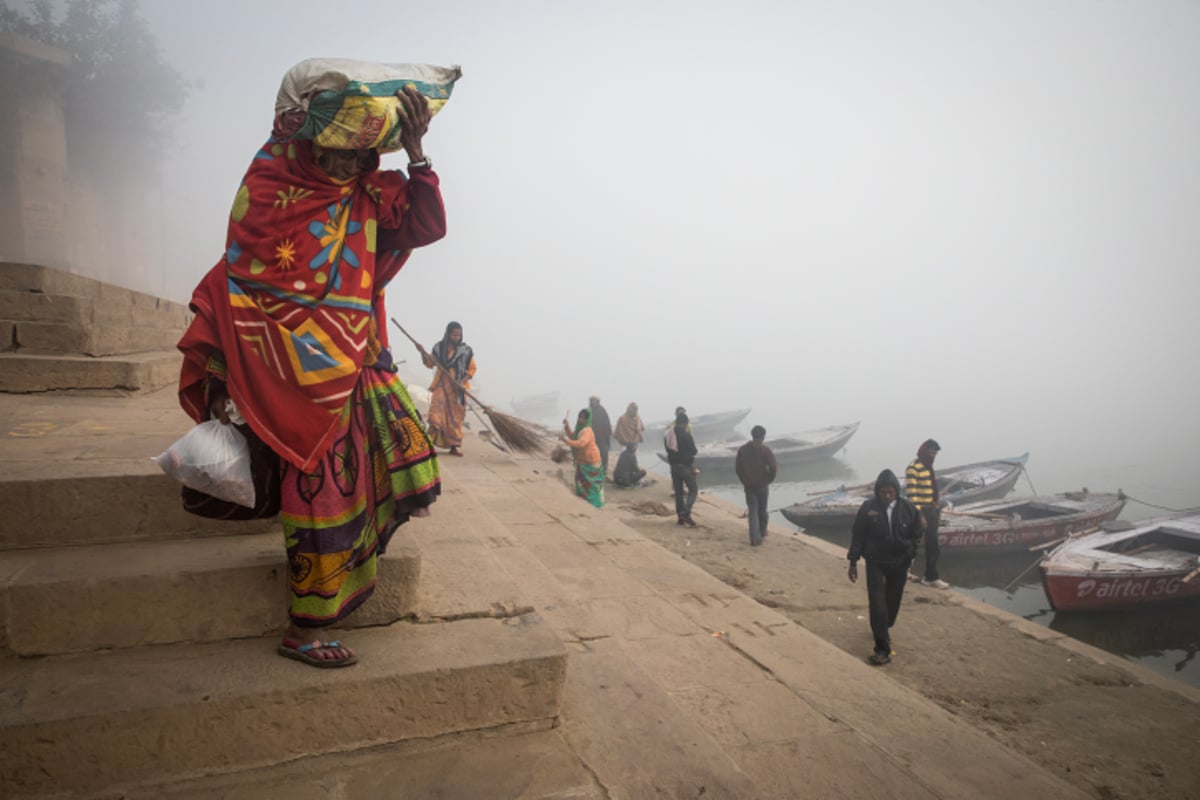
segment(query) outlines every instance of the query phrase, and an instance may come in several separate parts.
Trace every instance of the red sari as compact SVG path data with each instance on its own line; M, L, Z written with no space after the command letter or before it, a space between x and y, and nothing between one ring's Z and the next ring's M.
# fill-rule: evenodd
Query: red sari
M208 417L208 387L220 379L253 432L281 458L281 512L291 570L291 617L297 625L320 626L338 621L368 598L375 585L376 561L397 526L429 506L440 492L439 470L429 437L405 389L396 377L387 345L383 289L404 264L412 246L425 243L409 218L410 182L402 173L372 170L345 182L332 179L316 164L311 143L270 140L253 160L233 204L224 256L195 289L191 305L197 316L179 344L185 357L180 386L181 405L198 422ZM420 174L426 217L443 214L435 174L425 169Z

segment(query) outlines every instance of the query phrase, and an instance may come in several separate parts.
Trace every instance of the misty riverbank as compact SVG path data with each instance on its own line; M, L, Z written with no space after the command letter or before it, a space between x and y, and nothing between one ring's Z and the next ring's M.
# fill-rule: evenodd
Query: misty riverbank
M1137 666L980 603L959 590L941 591L910 583L893 634L894 660L878 671L879 679L897 681L941 705L944 709L1095 796L1143 800L1194 797L1200 776L1194 756L1194 722L1200 692L1182 682L1160 678ZM703 491L695 509L698 528L678 527L671 509L670 482L659 476L653 485L635 490L607 489L605 506L616 509L624 522L667 549L856 657L865 659L871 650L864 583L847 581L843 548L774 522L763 547L750 548L742 510L713 491ZM863 685L862 698L872 698L871 685ZM735 635L756 636L758 631L734 631Z
M996 553L943 550L939 572L956 590L1000 609L1138 663L1161 674L1200 688L1200 601L1155 608L1118 611L1061 613L1052 610L1041 586L1036 554L1023 551ZM1021 477L1012 495L1066 491L1087 486L1095 491L1125 490L1130 496L1179 509L1196 504L1195 488L1179 476L1199 474L1200 456L1190 466L1172 458L1114 463L1088 461L1070 465L1070 459L1051 459L1055 473L1039 474L1037 451L1031 451L1028 476ZM784 469L770 491L771 525L784 532L797 530L777 509L806 500L822 490L871 481L884 465L902 474L907 460L887 463L879 453L853 443L840 457ZM701 473L701 490L740 507L745 499L734 475ZM1119 518L1130 520L1144 519L1168 513L1131 500ZM649 448L639 452L640 462L670 487L661 460ZM842 532L806 531L843 548L849 545L849 530ZM996 448L995 457L1019 454ZM946 467L961 462L944 459Z

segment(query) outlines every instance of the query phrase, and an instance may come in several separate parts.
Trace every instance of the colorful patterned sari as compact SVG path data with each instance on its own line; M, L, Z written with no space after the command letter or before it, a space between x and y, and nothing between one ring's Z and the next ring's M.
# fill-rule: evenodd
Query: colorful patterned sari
M457 322L450 322L447 327L442 340L434 344L431 354L436 364L445 366L436 368L435 379L430 387L431 395L428 417L429 430L432 441L441 448L461 447L463 442L463 427L466 411L466 397L462 387L470 388L469 381L477 371L472 348L462 341L455 345L450 340L451 331L462 328Z
M291 571L291 615L295 625L323 626L340 620L366 600L374 588L377 562L396 528L414 514L425 514L440 492L439 469L429 439L406 391L396 376L387 344L383 291L409 253L376 254L378 229L398 227L407 201L405 176L373 169L344 183L331 179L316 165L311 143L270 140L253 160L234 201L224 257L198 286L191 301L196 317L178 346L185 355L180 387L181 404L197 423L208 417L208 390L220 380L255 433L281 458L281 512Z
M577 422L573 438L567 439L567 444L572 448L575 462L575 493L599 509L604 503L604 482L605 476L600 455L591 426L592 415L590 410L586 409L580 413L587 416L585 420Z

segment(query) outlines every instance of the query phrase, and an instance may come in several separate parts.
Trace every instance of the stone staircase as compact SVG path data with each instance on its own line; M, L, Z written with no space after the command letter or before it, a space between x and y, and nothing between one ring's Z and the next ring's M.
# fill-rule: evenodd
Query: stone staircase
M62 271L34 265L0 263L0 392L35 392L66 389L116 389L143 391L177 382L180 355L174 346L192 317L187 306Z
M403 526L381 562L377 592L340 633L359 651L360 664L344 670L320 670L280 658L275 651L285 618L287 568L281 530L274 520L234 523L207 521L181 511L178 486L148 461L192 424L178 408L171 389L147 390L177 380L178 357L169 351L187 318L182 307L54 271L5 265L0 282L0 314L19 347L0 356L0 477L0 795L7 797L145 797L215 776L236 776L301 759L356 752L467 732L523 733L553 726L561 709L567 650L526 603L459 515L438 515ZM104 384L100 370L69 386L84 360L123 366L130 378ZM37 342L37 362L25 351ZM15 393L69 389L36 395Z

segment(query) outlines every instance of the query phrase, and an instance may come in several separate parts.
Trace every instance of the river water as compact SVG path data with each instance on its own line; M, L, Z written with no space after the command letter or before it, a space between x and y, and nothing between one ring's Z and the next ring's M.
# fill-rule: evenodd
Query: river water
M1035 563L1038 555L1027 551L992 553L943 550L938 570L955 590L1195 686L1200 686L1200 601L1128 611L1055 613L1046 599ZM1146 504L1178 509L1200 506L1200 485L1193 478L1200 474L1200 461L1190 447L1164 445L1149 453L1129 453L1119 462L1096 456L1045 458L1039 463L1038 452L1032 449L1027 471L1010 496L1088 489L1095 492L1123 490L1132 498L1119 518L1133 520L1165 515L1166 511ZM770 493L771 525L786 530L797 530L777 509L805 500L825 489L873 481L881 468L888 467L901 476L912 455L901 455L898 447L855 447L854 443L838 457L782 470ZM700 474L700 488L736 505L744 505L743 493L733 474ZM975 453L960 459L945 458L945 449L936 467L1020 455L1016 452ZM849 532L807 531L844 547L849 545ZM666 471L648 449L640 460L662 476Z

